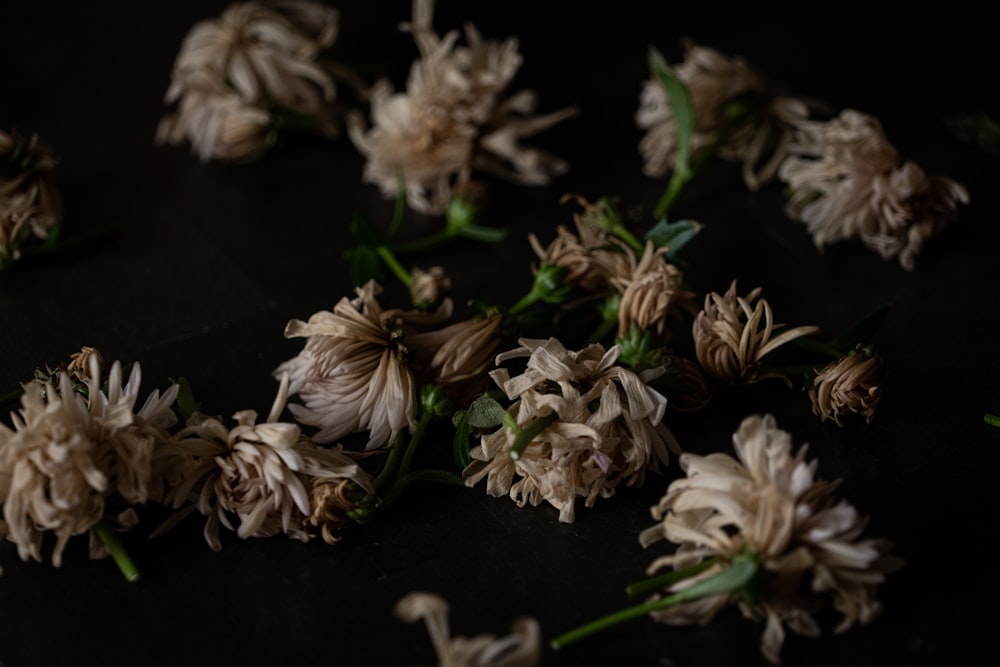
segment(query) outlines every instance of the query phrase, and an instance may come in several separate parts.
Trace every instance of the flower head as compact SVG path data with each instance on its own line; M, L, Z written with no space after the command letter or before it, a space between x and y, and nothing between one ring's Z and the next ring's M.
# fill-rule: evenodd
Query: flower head
M694 316L699 311L694 301L694 293L682 287L683 273L679 268L663 259L669 248L656 248L652 241L646 241L642 256L637 258L630 250L626 255L630 263L628 274L611 276L611 284L621 291L618 337L624 336L633 325L642 330L654 330L661 335L670 331L666 328L668 316L676 316L680 310Z
M454 401L465 403L485 389L488 380L487 371L493 367L496 352L501 342L501 327L504 317L494 309L479 316L458 322L437 330L414 334L408 337L408 345L413 357L413 363L423 382L436 384L445 389Z
M761 288L754 289L745 297L737 296L735 279L725 294L710 293L706 296L704 308L696 317L693 331L697 359L708 374L721 381L733 384L757 382L769 378L781 379L790 386L790 380L784 375L758 372L763 358L781 346L796 338L816 333L820 330L814 326L801 326L774 333L783 326L774 322L771 308L766 300L760 298Z
M25 137L16 131L10 134L0 131L0 268L7 262L18 258L23 247L31 242L47 240L57 229L61 219L62 207L55 180L55 168L57 160L51 148L40 140L38 136Z
M372 491L369 477L338 447L322 448L303 436L299 425L277 421L287 401L289 381L286 375L282 380L270 414L264 422L258 424L256 410L246 410L235 413L236 426L230 429L218 418L194 412L172 441L158 450L156 463L157 477L163 487L163 503L176 508L191 505L159 528L157 534L163 532L194 508L208 518L204 532L207 543L214 550L220 550L219 524L235 530L240 538L268 537L281 533L302 541L310 539L307 524L314 514L310 501L309 485L315 480L340 482L347 479L365 491ZM312 525L322 527L325 536L339 526L327 525L320 509ZM239 521L234 529L231 520L234 515Z
M688 477L673 482L652 513L658 523L640 534L643 547L665 539L679 546L674 554L657 558L649 568L650 574L668 566L679 569L708 561L711 567L668 588L671 593L714 575L742 554L752 553L760 560L759 579L744 595L721 593L652 612L654 619L669 624L707 623L728 604L738 604L746 617L767 619L760 650L770 662L778 664L786 626L796 633L814 637L820 630L813 613L831 603L843 616L835 632L845 632L857 622L868 624L883 610L875 595L886 574L902 565L902 561L888 554L893 544L883 539L861 538L867 522L851 505L832 496L837 484L816 479L816 462L805 462L805 447L792 454L790 434L777 428L771 415L746 417L732 438L737 458L719 453L702 456L683 454L680 462Z
M667 400L645 383L663 372L662 368L638 374L615 364L620 350L617 346L606 351L597 343L576 352L567 351L557 339L542 340L520 339L520 347L497 356L497 364L509 359L527 357L527 368L522 375L511 377L506 368L498 368L489 375L513 402L508 411L518 428L503 427L484 437L471 453L473 461L462 473L470 487L487 478L487 492L495 497L507 494L520 505L538 506L543 500L560 510L559 520L568 523L575 521L575 500L581 496L590 508L598 497L611 497L620 483L641 487L646 470L655 471L680 449L669 430L661 423ZM532 436L523 444L526 432Z
M410 289L412 303L418 308L428 308L438 305L451 288L451 281L443 268L438 265L426 270L419 267L413 267L411 275L412 283Z
M404 180L408 205L418 211L437 214L446 211L453 186L465 184L473 171L486 171L520 183L543 184L565 171L567 164L545 152L520 146L520 141L576 113L570 108L543 116L533 116L537 100L533 91L524 91L507 98L502 97L522 62L515 39L510 38L501 43L484 39L472 24L465 25L466 46L456 46L460 34L453 31L440 38L432 29L433 0L414 0L412 21L401 27L412 34L422 57L412 64L405 93L394 93L391 84L383 79L371 89L371 128L367 128L359 113L347 117L350 139L367 159L363 179L378 185L386 197L398 197L400 174Z
M287 372L291 379L290 392L302 399L303 405L293 404L288 407L298 422L321 429L313 437L317 443L333 442L351 433L367 431L370 437L365 448L372 449L387 446L402 429L413 427L416 407L416 384L409 362L407 322L417 317L434 318L429 314L407 313L397 310L383 310L376 297L382 288L372 280L356 290L356 299L342 298L332 310L314 313L307 322L292 319L286 327L285 336L308 338L304 348L297 356L279 365L274 374L277 379Z
M173 67L171 82L165 97L165 104L178 106L177 113L164 117L157 130L157 142L176 145L189 140L202 161L211 160L245 161L257 158L270 144L273 131L282 117L288 113L310 119L322 134L333 137L338 131L331 111L336 92L331 72L318 61L321 52L332 45L339 27L339 12L312 0L267 0L231 3L218 18L200 21L186 35Z
M540 628L536 620L528 617L516 619L512 625L511 634L501 638L491 634L483 634L472 637L452 637L449 630L447 602L439 596L421 591L414 591L401 598L394 609L395 615L403 621L412 623L422 618L425 622L437 655L439 667L533 667L540 664L542 653Z
M867 422L871 422L881 397L883 382L883 363L870 347L858 346L858 348L838 361L830 364L818 372L809 390L809 394L814 414L820 417L823 422L831 418L838 426L842 426L841 417L854 413L864 416Z
M151 463L154 451L170 437L166 429L177 420L171 408L179 386L173 385L161 395L158 391L152 392L138 411L135 407L141 380L140 364L134 364L127 382L123 382L122 364L115 362L108 373L106 390L102 390L102 376L97 356L91 356L86 396L76 389L68 373L60 372L57 384L27 383L20 410L12 414L14 430L0 424L0 500L9 538L17 544L21 560L32 558L40 562L43 534L50 530L57 536L51 560L55 566L61 566L63 550L70 537L87 532L104 517L108 503L141 504L150 498ZM91 553L94 558L104 554L92 539Z

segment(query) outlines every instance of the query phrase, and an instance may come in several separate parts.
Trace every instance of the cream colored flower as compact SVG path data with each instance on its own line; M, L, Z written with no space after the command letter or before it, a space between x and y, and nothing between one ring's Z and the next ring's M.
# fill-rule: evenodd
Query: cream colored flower
M417 211L440 215L447 207L453 186L464 184L474 170L490 172L521 183L544 184L567 169L564 162L542 151L520 146L520 141L576 113L570 108L543 116L533 116L536 103L533 91L524 91L502 100L502 96L523 61L512 37L501 43L483 39L472 24L465 24L466 46L456 46L460 34L454 31L441 38L432 30L433 0L414 0L412 22L401 27L412 34L421 56L411 67L405 93L394 93L390 82L381 80L372 87L370 129L358 112L348 116L349 138L366 158L364 180L378 185L385 197L397 198L400 175L404 179L407 203Z
M305 347L297 356L281 364L274 372L276 378L287 372L291 378L291 392L303 401L302 405L293 404L288 407L298 422L321 429L313 437L317 443L333 442L349 434L364 431L370 433L366 448L372 450L388 445L399 432L414 425L417 403L416 384L409 362L406 322L417 315L394 310L384 310L375 297L382 288L372 280L356 291L356 299L341 298L332 311L321 311L312 315L308 322L293 320L286 326L285 337L307 337Z
M441 266L435 266L425 270L419 267L414 267L411 272L412 283L410 288L411 300L415 307L422 308L427 308L438 305L451 288L451 281Z
M341 540L340 531L358 523L351 515L357 512L372 509L371 484L362 485L354 479L346 478L335 478L313 477L310 481L309 495L310 499L310 513L307 519L307 525L312 528L319 528L322 539L328 544L336 544ZM363 481L365 477L359 472Z
M542 652L540 627L535 619L526 617L517 619L513 622L510 634L501 638L491 634L482 634L472 637L451 637L448 619L448 603L438 595L415 590L400 599L394 610L395 615L405 622L412 623L422 618L425 622L438 658L438 667L534 667L541 662Z
M789 156L781 165L778 174L792 192L785 209L789 216L805 223L818 249L845 239L859 238L886 259L897 257L904 268L911 270L915 267L915 258L928 238L937 234L955 220L958 205L968 203L969 197L965 187L947 177L926 175L916 164L908 161L901 164L899 154L889 141L879 121L869 115L848 108L831 121L803 123L798 129L796 139L789 146Z
M20 558L40 561L44 532L51 531L57 536L52 555L53 564L60 567L65 546L70 537L87 532L104 516L109 503L142 504L150 498L151 462L154 450L170 437L166 429L177 420L171 408L179 388L174 384L162 394L154 390L137 412L135 408L141 380L140 364L134 364L127 382L123 382L121 363L114 362L107 377L107 390L103 390L98 357L91 356L87 396L76 390L68 373L60 372L57 385L26 384L21 409L12 415L14 430L0 424L0 498L9 539L17 544ZM103 553L92 539L91 556L100 557Z
M785 325L774 323L771 307L765 299L759 299L762 290L759 286L744 297L737 296L735 279L726 294L708 293L704 307L695 319L693 330L697 359L707 373L718 380L731 384L752 383L771 378L779 378L791 387L791 381L785 376L774 373L760 373L760 366L765 356L795 338L818 333L820 328L813 326L801 326L775 333Z
M744 420L732 438L737 458L719 453L702 456L683 454L680 462L688 477L673 482L651 514L659 522L639 535L644 548L664 538L678 546L674 554L657 558L649 567L650 575L665 567L679 569L710 559L718 560L709 569L668 589L671 593L717 573L737 556L748 552L760 558L760 581L750 586L752 596L721 594L651 612L656 620L670 624L708 623L726 605L737 604L747 618L766 618L760 649L769 661L778 665L786 627L799 634L815 637L821 630L813 614L830 604L843 616L835 631L844 632L857 623L868 624L883 611L875 592L887 573L903 565L901 560L888 554L893 544L883 539L861 538L867 522L851 505L832 496L837 484L816 479L816 462L805 462L805 446L793 455L790 434L777 428L773 417L753 415Z
M330 75L316 61L321 51L332 45L337 35L339 14L336 10L320 3L303 0L286 0L275 2L239 2L229 5L219 17L198 22L185 37L174 65L171 83L165 100L169 104L209 83L224 83L231 87L246 104L264 107L275 105L305 114L314 114L335 97L335 87Z
M34 135L28 138L22 136L16 131L10 134L0 130L0 267L7 261L18 259L24 246L32 242L44 241L58 227L62 213L62 203L56 185L54 168L58 162L51 148Z
M273 120L269 112L262 108L246 102L233 92L220 87L212 88L207 86L189 91L180 101L177 113L164 117L157 128L157 143L175 145L190 142L194 151L202 162L213 160L240 162L252 161L260 156L272 141Z
M669 248L656 248L652 241L647 241L642 255L639 259L630 251L626 256L629 260L629 274L611 276L611 284L621 292L621 302L619 308L619 337L624 336L633 325L642 330L655 330L659 335L668 334L667 317L677 316L680 310L693 316L699 311L694 301L694 293L682 287L683 273L679 268L663 259Z
M880 400L884 381L882 361L870 347L859 346L855 351L836 362L830 364L818 372L809 391L813 412L824 421L832 419L838 426L842 426L841 418L851 413L862 414L870 424Z
M662 421L667 399L646 384L664 370L660 368L638 374L615 364L621 349L616 346L607 351L597 343L576 352L567 351L556 338L546 340L520 339L521 347L497 355L496 363L528 357L526 372L512 378L504 367L490 373L494 381L513 402L508 411L520 428L516 431L505 426L483 438L471 453L473 461L462 473L470 488L486 477L488 494L495 496L509 495L520 506L548 503L560 510L559 520L568 523L575 521L575 499L583 496L586 507L592 507L598 497L611 497L620 483L641 487L647 470L656 471L669 460L669 451L679 452L679 446ZM541 419L550 422L533 437L521 453L511 455L518 432Z
M407 340L408 348L413 355L414 365L419 371L423 382L436 384L445 389L453 400L463 404L468 402L484 390L488 381L487 372L493 368L495 355L501 341L501 327L504 319L499 312L493 310L485 314L455 323L438 330L410 335Z
M157 477L163 485L163 503L176 508L192 504L170 519L153 534L161 534L195 509L208 518L203 533L212 550L220 550L219 524L236 531L239 538L268 537L281 533L302 541L311 539L306 525L312 514L308 486L313 480L334 481L350 480L366 491L372 491L370 479L340 447L322 448L303 436L299 425L277 421L287 402L289 379L283 375L271 412L264 422L257 423L257 411L245 410L234 414L237 425L230 430L220 419L194 413L172 441L157 451ZM230 519L234 515L239 522L235 529Z

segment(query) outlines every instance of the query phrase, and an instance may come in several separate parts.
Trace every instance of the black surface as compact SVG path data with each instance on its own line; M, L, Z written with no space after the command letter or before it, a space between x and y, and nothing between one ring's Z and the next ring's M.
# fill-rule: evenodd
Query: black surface
M904 157L965 184L972 195L957 224L928 243L912 274L852 243L817 254L802 225L783 216L780 188L748 193L734 164L714 163L687 190L674 211L707 225L685 253L688 279L700 292L760 286L782 321L837 332L880 305L893 306L874 342L891 366L884 397L874 424L819 424L803 395L765 384L720 395L703 414L667 417L685 450L731 452L730 435L744 415L769 411L818 461L822 478L844 478L839 494L872 518L868 534L890 537L908 564L879 591L887 612L872 625L833 636L829 618L819 639L789 637L782 652L785 665L967 665L984 663L997 626L994 534L1000 430L984 425L983 412L1000 410L997 364L997 159L951 138L942 124L946 113L991 109L999 84L983 16L925 16L917 23L844 13L779 20L634 2L589 4L516 2L490 4L441 2L434 22L440 33L472 20L489 39L517 35L525 61L513 88L536 88L542 112L577 103L583 113L534 140L569 160L573 169L550 188L528 188L492 182L491 222L514 230L503 247L461 242L430 258L453 274L456 297L511 302L530 285L529 230L547 241L572 215L558 200L567 191L649 207L665 184L642 175L634 117L650 44L677 63L682 36L743 57L790 90L874 114ZM346 137L333 142L292 138L252 165L199 164L187 148L156 147L153 140L173 59L190 25L220 12L225 2L6 4L0 17L0 127L36 131L57 150L67 237L111 225L117 239L93 252L0 274L0 388L3 392L84 345L97 345L108 359L142 361L143 395L180 375L188 377L207 412L226 416L249 407L267 413L276 388L270 372L302 346L281 336L286 321L329 308L351 288L343 256L354 211L388 222L394 204L360 181L363 159ZM522 509L477 489L412 488L394 509L333 547L278 538L241 541L226 532L221 553L208 550L197 519L150 543L143 527L126 537L146 576L139 584L127 584L110 561L89 562L84 538L72 541L62 568L19 561L13 544L0 544L0 659L9 667L80 665L338 664L405 665L435 662L427 632L391 616L394 603L412 589L432 590L450 600L455 634L505 633L515 616L535 615L547 639L627 603L624 589L662 549L642 550L636 534L652 523L648 510L679 470L672 465L663 476L578 511L575 524L559 524L554 508ZM706 627L669 628L641 618L545 658L543 665L757 665L760 627L731 610ZM402 83L416 50L396 24L409 18L409 2L343 3L335 58ZM414 215L407 221L414 236L436 229L437 220Z

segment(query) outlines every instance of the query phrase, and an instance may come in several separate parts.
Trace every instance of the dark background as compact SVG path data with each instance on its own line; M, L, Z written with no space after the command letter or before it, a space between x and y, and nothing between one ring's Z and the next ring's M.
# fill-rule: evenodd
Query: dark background
M781 322L818 325L832 336L881 305L892 306L873 342L890 366L883 401L873 423L819 424L805 395L767 384L720 394L702 414L666 416L684 449L731 452L730 434L747 414L769 411L819 463L820 477L844 479L838 494L871 518L868 534L890 537L908 563L879 590L887 612L873 624L834 636L830 616L819 640L789 636L783 651L784 665L980 665L997 628L995 481L1000 431L983 424L983 412L1000 412L1000 393L995 352L998 306L996 158L949 135L944 120L949 114L996 110L998 79L988 21L950 6L931 15L900 16L824 5L808 16L734 15L719 7L679 8L673 3L514 2L488 4L442 1L434 18L439 34L471 20L488 39L518 35L525 62L511 89L535 88L542 113L576 103L583 112L532 141L568 159L572 170L550 187L530 188L490 181L489 223L513 229L500 247L463 241L418 262L442 264L453 277L455 298L511 303L531 285L529 231L548 241L573 212L558 200L567 191L650 209L665 183L642 175L634 117L650 44L679 63L683 36L746 59L789 90L878 116L903 158L964 183L972 195L957 224L927 244L912 274L851 242L817 253L803 226L784 216L779 185L750 194L733 163L712 163L687 189L673 212L705 223L705 229L685 251L687 280L702 295L738 280L742 294L759 285ZM92 251L0 273L0 394L87 344L100 348L108 360L142 361L144 395L183 374L208 413L226 416L250 407L266 415L277 387L270 372L303 344L281 336L286 322L330 307L352 288L342 254L352 243L347 226L355 211L387 224L394 204L360 179L364 160L345 136L333 142L292 135L253 165L200 164L187 148L156 147L153 140L174 57L194 22L219 15L227 2L186 1L163 3L5 3L0 10L0 127L37 133L57 150L67 238L110 226L115 239ZM334 547L279 538L242 541L225 532L222 552L209 551L196 518L154 542L143 539L153 523L125 536L145 579L129 585L110 561L89 562L83 537L70 542L63 567L19 561L13 544L0 544L0 660L8 667L83 665L335 664L404 665L435 662L425 629L393 618L394 602L413 589L430 590L450 600L454 634L506 633L515 616L536 616L546 640L627 603L624 589L666 545L642 550L636 535L653 522L648 511L679 471L672 465L664 475L578 511L575 524L560 524L553 507L522 508L477 489L412 487L392 510ZM671 628L640 618L543 659L543 665L758 665L761 626L730 610L706 627ZM417 49L396 25L410 16L409 2L341 3L341 33L330 54L368 78L385 75L400 89ZM417 237L439 228L440 220L410 214L406 232Z

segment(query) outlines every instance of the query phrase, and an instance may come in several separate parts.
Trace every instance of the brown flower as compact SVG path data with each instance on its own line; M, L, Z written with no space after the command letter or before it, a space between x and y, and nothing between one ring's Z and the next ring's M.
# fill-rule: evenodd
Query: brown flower
M435 266L425 270L419 267L413 267L411 274L412 283L410 289L412 303L418 308L429 308L438 305L451 288L451 281L441 266Z
M627 275L611 276L611 284L621 292L621 302L619 308L619 337L624 336L633 325L644 331L654 329L660 335L670 332L666 327L668 316L676 316L680 310L694 316L699 311L694 301L694 293L682 287L683 273L679 268L663 259L669 248L655 248L653 241L647 241L642 256L637 259L630 251L626 256L629 260L630 269Z
M44 241L58 228L62 213L62 202L56 186L55 171L57 160L51 148L40 140L38 136L25 137L16 131L10 134L0 131L0 268L7 262L18 259L24 246L33 241Z
M501 341L502 315L494 309L485 314L461 321L435 331L414 334L408 337L408 347L414 356L414 366L419 367L422 381L439 385L445 389L453 400L466 403L481 392L488 382L487 371L493 368L495 355Z
M857 349L838 361L830 364L818 372L809 391L813 412L824 421L831 419L839 426L843 426L841 418L852 413L860 414L865 417L867 422L871 422L881 397L883 382L883 366L881 360L870 347L859 345Z
M759 559L759 577L747 589L714 595L652 612L654 619L667 624L705 624L729 604L737 604L748 618L766 618L760 651L772 663L779 664L785 626L797 633L813 637L821 631L813 615L830 603L844 616L834 631L842 633L858 622L868 624L883 611L874 594L885 575L903 565L901 560L888 554L893 544L883 539L861 538L867 522L851 505L832 496L837 484L815 479L816 462L805 462L805 447L792 455L790 434L777 428L773 417L756 415L745 418L732 438L737 458L719 453L702 456L683 454L680 462L688 477L673 482L652 513L658 523L640 534L640 543L645 547L664 539L678 545L673 554L657 558L649 567L650 575L667 566L677 570L712 559L716 562L706 570L667 588L669 594L716 574L736 558L750 553Z
M813 326L802 326L782 331L775 336L775 331L784 325L774 323L771 308L767 301L759 298L762 288L756 288L745 297L737 296L735 279L725 294L710 293L706 296L704 309L696 316L693 329L697 358L703 369L715 379L731 384L752 383L771 378L779 378L791 387L791 380L780 374L758 372L763 358L781 346L798 337L818 333L820 328Z
M340 531L358 523L350 514L366 510L371 507L371 496L366 488L353 479L333 479L314 476L310 482L309 496L310 502L310 511L307 522L310 527L319 528L323 540L328 544L336 544L341 540Z

